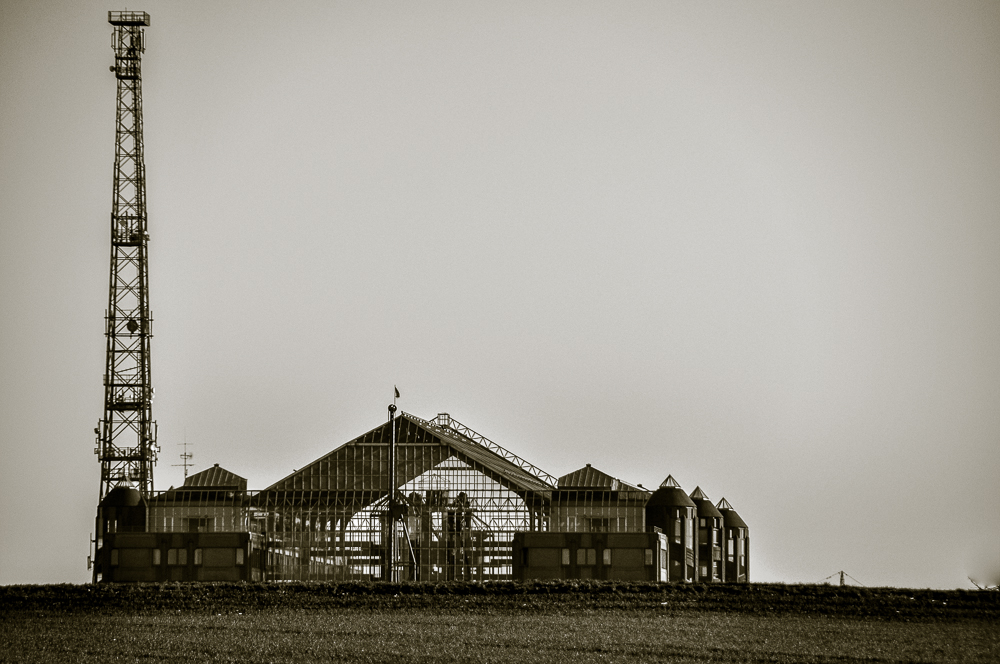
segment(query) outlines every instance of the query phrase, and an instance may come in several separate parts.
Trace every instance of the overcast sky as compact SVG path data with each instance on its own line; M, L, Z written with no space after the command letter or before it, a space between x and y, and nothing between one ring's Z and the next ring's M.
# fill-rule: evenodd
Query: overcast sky
M294 2L149 2L143 89L149 221L154 410L163 451L155 475L158 490L182 483L182 442L194 453L193 473L217 462L262 488L383 422L396 383L403 410L428 419L443 411L558 477L589 463L627 481L656 487L669 473L690 493L699 485L713 501L726 497L750 526L754 581L815 582L842 570L869 586L970 587L966 576L1000 582L1000 7L998 2ZM84 582L101 475L92 430L102 415L115 100L108 4L88 1L0 0L0 528L0 583Z

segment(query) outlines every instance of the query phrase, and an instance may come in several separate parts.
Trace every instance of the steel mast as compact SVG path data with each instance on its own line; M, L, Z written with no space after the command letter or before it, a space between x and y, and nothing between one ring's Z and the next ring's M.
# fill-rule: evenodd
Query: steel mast
M115 65L110 68L117 80L116 140L111 219L111 251L109 301L106 317L107 358L104 378L105 394L104 416L95 432L97 436L96 452L101 463L100 501L115 487L123 486L137 490L146 499L153 490L153 469L157 458L156 425L152 418L152 392L150 368L150 340L152 336L148 289L148 243L141 92L141 55L144 51L144 26L151 25L148 12L108 12L108 21L113 27L112 47L115 53Z

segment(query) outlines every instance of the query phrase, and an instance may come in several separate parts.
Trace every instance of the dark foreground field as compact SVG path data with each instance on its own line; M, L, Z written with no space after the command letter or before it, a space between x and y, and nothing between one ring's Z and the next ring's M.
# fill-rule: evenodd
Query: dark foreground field
M148 662L153 661L280 662L589 662L669 661L681 662L1000 662L1000 593L769 585L721 586L557 582L551 583L478 585L466 584L185 584L109 586L0 586L0 662Z

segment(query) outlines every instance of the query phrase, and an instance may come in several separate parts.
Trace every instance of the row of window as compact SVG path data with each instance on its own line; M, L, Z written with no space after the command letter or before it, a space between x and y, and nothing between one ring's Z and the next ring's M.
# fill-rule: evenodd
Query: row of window
M580 566L597 564L597 550L592 548L586 549L581 548L576 550L576 565ZM602 565L610 565L611 561L612 549L602 549ZM571 557L571 550L565 547L562 551L562 565L566 566L570 565Z
M597 550L592 548L580 548L576 550L576 566L593 566L597 564ZM612 564L612 549L602 549L601 553L602 565L609 566ZM644 549L644 565L654 565L654 549ZM571 550L568 548L562 548L562 566L569 566L571 563ZM665 565L665 560L666 552L661 550L661 565Z
M643 523L640 514L631 518L626 516L618 517L595 517L575 515L565 516L559 520L559 530L565 532L630 532L637 529L642 530Z
M742 539L737 540L727 540L727 554L731 558L734 553L734 543L738 551L739 555L744 555L746 550L746 540Z
M164 510L151 507L150 532L245 532L250 528L245 516L242 516L232 509L219 509L222 514L214 516L183 517L167 516L160 516Z
M217 554L215 559L209 562L217 566L220 561L220 555L227 563L235 559L235 566L244 565L244 549L211 549ZM172 548L167 550L167 566L183 566L188 564L188 550L184 548ZM158 566L162 564L162 549L152 549L152 566ZM193 565L203 565L203 549L197 547L193 552ZM119 549L111 549L111 565L115 566L119 565ZM229 556L235 551L234 558Z

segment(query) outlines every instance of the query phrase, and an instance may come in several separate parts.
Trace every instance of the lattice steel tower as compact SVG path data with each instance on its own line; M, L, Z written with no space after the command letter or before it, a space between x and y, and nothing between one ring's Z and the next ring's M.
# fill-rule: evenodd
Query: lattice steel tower
M104 416L97 429L97 452L102 466L100 496L101 501L114 487L123 486L138 490L146 498L153 491L153 469L157 458L156 425L152 418L152 392L150 366L150 340L152 336L148 289L148 243L141 93L141 55L144 51L144 26L150 26L150 16L144 12L108 12L108 22L114 26L112 43L116 64L110 68L117 78L116 142L111 227L110 293L106 321L107 359L104 379L105 391Z

